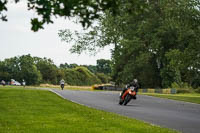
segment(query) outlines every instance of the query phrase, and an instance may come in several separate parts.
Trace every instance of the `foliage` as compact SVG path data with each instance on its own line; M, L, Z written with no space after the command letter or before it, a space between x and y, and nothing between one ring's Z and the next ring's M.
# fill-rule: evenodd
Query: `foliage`
M124 39L120 42L120 46L119 50L115 52L116 64L118 64L117 60L121 60L120 65L123 64L122 69L122 76L125 70L126 72L126 66L129 62L134 64L132 68L128 67L133 71L128 71L134 73L133 77L138 77L142 82L145 78L140 78L141 73L136 72L139 71L145 72L145 75L151 79L153 78L155 79L151 82L156 81L160 81L153 86L156 87L156 84L162 87L169 87L173 81L179 84L184 81L185 82L189 82L184 79L185 73L191 71L187 69L191 67L193 68L192 64L196 63L199 59L198 54L193 56L193 51L195 54L198 50L191 47L200 47L198 40L197 34L199 34L199 30L196 30L196 27L200 26L199 19L199 11L194 8L190 8L191 6L195 7L195 4L191 5L190 1L186 1L180 0L180 4L173 1L163 1L158 3L151 1L146 8L147 11L142 12L138 15L134 14L123 20L129 25L124 26L126 32L122 32L124 35ZM148 67L152 74L148 76ZM147 72L143 69L145 66L149 66L146 68ZM123 54L116 55L118 51ZM194 18L187 18L194 15ZM145 87L147 84L144 81ZM140 17L145 16L144 19ZM190 48L190 54L188 51ZM128 63L122 62L127 61ZM194 59L196 60L194 63Z
M98 59L97 61L97 65L80 65L80 66L85 67L93 73L98 73L96 72L101 73L108 74L108 76L111 72L111 62L110 60L102 59ZM75 68L79 66L79 65L78 65L74 63L75 64L71 64L63 63L65 64L60 64L60 68Z
M62 62L59 67L62 68L69 68L69 64L67 63L62 64Z
M49 83L56 84L58 83L57 79L57 75L58 71L56 66L51 59L43 58L44 59L36 57L35 56L34 60L38 70L39 70L42 76L42 83Z
M77 67L73 69L63 69L63 71L65 75L65 77L64 78L67 83L67 84L72 85L89 85L98 84L102 82L92 73L86 68L84 67Z
M178 88L176 89L182 88L187 89L191 89L192 87L187 84L189 83L183 83L183 82L179 84L175 82L173 83L172 83L171 87L174 88Z
M194 92L190 89L177 89L177 93L179 94L179 93L183 94L184 93L190 93Z
M189 83L182 83L184 82L179 83L176 82L172 83L171 87L174 88L176 88L178 94L179 93L189 93L194 92L193 88L192 87L187 84Z
M46 24L53 23L53 17L77 17L79 18L79 22L84 26L82 27L87 27L91 25L92 21L98 18L99 18L103 11L108 10L113 14L116 14L117 10L117 6L120 1L112 0L107 1L103 0L99 0L95 1L91 0L76 0L72 1L60 0L27 0L27 2L28 10L32 10L36 12L38 16L36 18L32 18L31 20L32 28L30 28L34 31L38 31L39 29L43 29L43 25ZM6 15L4 15L4 11L7 11L7 5L8 1L6 0L0 0L0 17L3 21L7 21ZM15 4L16 3L23 0L15 0Z
M61 39L71 41L71 40L75 41L71 51L74 53L80 53L84 51L90 51L96 48L101 48L105 46L114 44L114 48L112 51L112 74L113 80L115 80L117 84L125 84L129 82L134 78L138 78L143 87L164 87L162 88L170 87L173 82L175 82L180 85L184 82L189 84L190 86L197 87L200 85L199 81L200 77L199 71L200 69L200 28L200 2L196 0L184 0L174 1L170 0L154 1L151 0L147 1L133 0L135 1L124 1L118 5L118 13L114 16L108 12L104 12L104 13L98 22L99 25L93 27L83 34L79 33L75 33L65 30L61 30L59 34ZM77 35L79 38L73 38L73 35Z
M6 68L5 62L1 61L0 62L0 81L4 80L7 81L11 79L11 75L7 70L7 66Z
M196 88L195 91L196 93L200 93L200 88Z
M80 65L87 68L90 72L95 73L97 72L97 66L95 65Z
M20 82L22 82L23 78L25 80L27 85L31 85L38 84L41 82L41 74L38 70L34 62L33 58L29 55L22 55L24 56L9 58L11 59L5 59L5 61L1 62L0 69L0 73L2 73L2 75L0 75L0 79L3 79L7 81L10 81L10 79L14 79Z
M66 83L70 85L91 85L95 84L106 83L110 80L108 76L104 74L96 75L97 71L97 66L89 65L82 65L78 66L77 64L60 64L60 68L57 67L51 59L35 57L31 57L30 55L22 55L22 56L10 58L3 61L0 61L0 81L4 79L7 83L8 82L12 79L16 79L14 80L21 82L25 80L27 85L36 85L41 83L45 83L54 84L54 85L59 84L61 79L65 79ZM105 70L109 68L105 65L100 69ZM102 71L105 72L106 74L106 71Z
M116 45L116 44L120 39L119 32L118 34L117 30L113 31L113 29L120 28L113 24L113 21L115 21L111 15L111 17L107 16L105 20L105 15L102 15L97 22L97 25L91 25L91 27L90 29L86 29L82 32L75 31L71 31L68 29L59 30L59 32L58 34L61 39L61 41L64 41L70 44L71 42L72 46L70 50L72 53L76 53L79 54L83 52L89 53L93 55L94 55L103 48L108 45L112 44Z
M20 57L19 56L19 60L20 66L19 64L20 70L20 74L21 78L25 80L27 84L27 85L31 85L38 84L40 83L42 78L41 75L40 71L39 71L34 63L34 62L33 58L29 55L24 55ZM23 81L21 80L20 80L18 81Z
M35 10L39 17L31 19L32 29L34 31L43 28L43 24L53 23L52 16L58 17L77 17L84 27L91 26L91 29L83 33L72 32L67 30L61 30L58 35L65 41L74 41L74 45L72 45L71 52L76 53L80 53L84 51L96 51L97 48L102 48L108 45L114 45L114 49L112 51L112 76L118 85L129 82L134 78L138 78L144 87L169 87L174 82L180 85L183 81L196 88L200 85L200 54L200 4L199 0L180 0L176 1L172 0L159 0L155 1L151 0L127 0L123 1L117 0L111 0L107 1L103 0L99 1L85 0L66 1L60 0L27 0L27 3L29 10ZM2 77L6 78L15 76L19 78L18 80L22 80L22 75L20 75L20 64L17 64L18 58L14 58L5 62L12 66L5 71L1 71ZM7 11L7 0L0 0L0 16L2 20L7 21L6 16L3 11ZM91 25L92 21L96 20L98 18L97 25ZM1 64L1 68L5 70L4 65ZM15 0L16 3L21 0ZM29 73L31 71L23 70ZM77 38L73 38L75 34Z
M97 78L101 80L101 83L108 83L111 79L111 77L107 75L106 75L103 73L96 73L96 76L99 77Z
M98 60L97 61L97 72L106 74L110 74L111 72L111 61L110 60L100 59Z
M75 68L79 66L75 63L71 64L65 63L64 64L60 64L60 68Z

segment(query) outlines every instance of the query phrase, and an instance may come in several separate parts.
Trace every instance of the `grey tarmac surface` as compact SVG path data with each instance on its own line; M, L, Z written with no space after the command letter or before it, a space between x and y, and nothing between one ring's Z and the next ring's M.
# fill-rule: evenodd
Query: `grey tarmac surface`
M53 89L52 91L56 93L64 98L83 105L98 109L116 113L133 118L140 120L142 120L163 127L165 127L173 129L180 131L184 133L200 133L200 106L199 104L195 104L178 101L158 98L149 96L142 95L138 95L136 100L131 100L128 104L127 106L122 106L118 104L119 96L119 92L109 91L83 91L59 90Z

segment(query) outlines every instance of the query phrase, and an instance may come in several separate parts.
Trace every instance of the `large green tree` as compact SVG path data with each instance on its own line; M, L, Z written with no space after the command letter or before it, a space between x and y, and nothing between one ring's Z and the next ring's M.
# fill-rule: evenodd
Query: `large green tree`
M44 59L36 57L34 59L35 65L36 63L37 68L40 72L42 76L42 81L43 83L47 83L58 84L57 75L57 73L58 71L56 66L51 59L43 58Z
M20 76L18 77L22 78L18 81L22 81L24 79L26 81L27 85L33 85L38 84L40 83L42 79L40 71L38 70L36 65L34 63L34 59L29 55L22 55L24 56L20 56L19 59L19 60Z
M118 84L129 82L134 78L138 78L142 83L144 87L169 87L174 82L175 82L181 85L182 82L186 82L190 84L198 84L196 82L199 77L199 59L200 47L199 43L200 13L200 2L197 0L180 0L176 1L172 0L157 0L155 1L151 0L145 1L135 0L133 1L124 1L119 4L118 14L114 16L108 12L106 12L100 21L99 26L95 26L92 30L82 35L75 32L78 38L66 40L70 41L74 39L75 43L70 51L78 53L89 49L93 50L95 45L95 47L103 47L107 45L114 44L114 49L112 50L113 74L113 78ZM59 34L64 41L68 37L73 37L69 31L63 30Z
M7 81L11 81L9 80L14 79L17 81L22 82L23 78L26 81L27 85L32 85L39 84L41 81L41 75L36 66L33 59L30 55L22 55L24 56L15 57L7 59L6 59L0 63L0 72L2 75L0 76L2 80L3 79Z
M111 61L109 60L104 59L100 59L98 60L97 61L97 72L106 74L110 74L111 72Z
M171 1L165 0L161 1L150 1L149 2L143 12L140 12L136 14L128 15L128 17L122 21L127 25L123 26L125 31L121 32L123 37L123 38L120 42L120 47L117 47L114 54L115 62L114 66L117 77L123 77L124 73L133 72L132 77L138 77L146 86L150 87L155 86L168 87L174 82L175 82L181 85L182 82L186 82L192 85L192 80L195 80L188 74L195 73L194 77L197 77L199 67L196 65L199 64L199 42L200 12L199 8L200 4L199 1L191 0L187 0ZM149 80L151 84L147 84ZM129 65L132 64L132 67Z
M8 70L6 66L4 61L0 61L0 81L4 80L5 81L9 81L11 79L11 75Z

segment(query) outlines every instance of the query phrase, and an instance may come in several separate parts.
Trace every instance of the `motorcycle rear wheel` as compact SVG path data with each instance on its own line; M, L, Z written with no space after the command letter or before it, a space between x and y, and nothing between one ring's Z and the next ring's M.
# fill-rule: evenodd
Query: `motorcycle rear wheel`
M124 101L122 98L121 99L120 97L119 104L122 105Z
M65 85L61 85L61 89L63 90L64 86Z

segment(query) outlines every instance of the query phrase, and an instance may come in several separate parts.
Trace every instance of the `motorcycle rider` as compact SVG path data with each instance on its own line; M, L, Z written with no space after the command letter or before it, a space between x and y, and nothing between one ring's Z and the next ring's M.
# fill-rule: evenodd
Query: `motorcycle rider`
M132 82L127 85L126 86L123 91L121 95L122 97L124 93L128 88L132 87L136 88L135 89L137 95L138 90L140 86L137 79L134 79ZM136 95L135 95L134 99L136 99Z
M3 80L2 79L1 83L4 87L6 84L7 83Z
M61 89L63 90L65 82L63 78L60 82ZM62 87L63 85L63 89Z
M24 79L21 81L23 81L22 84L25 88L26 84L26 83Z

